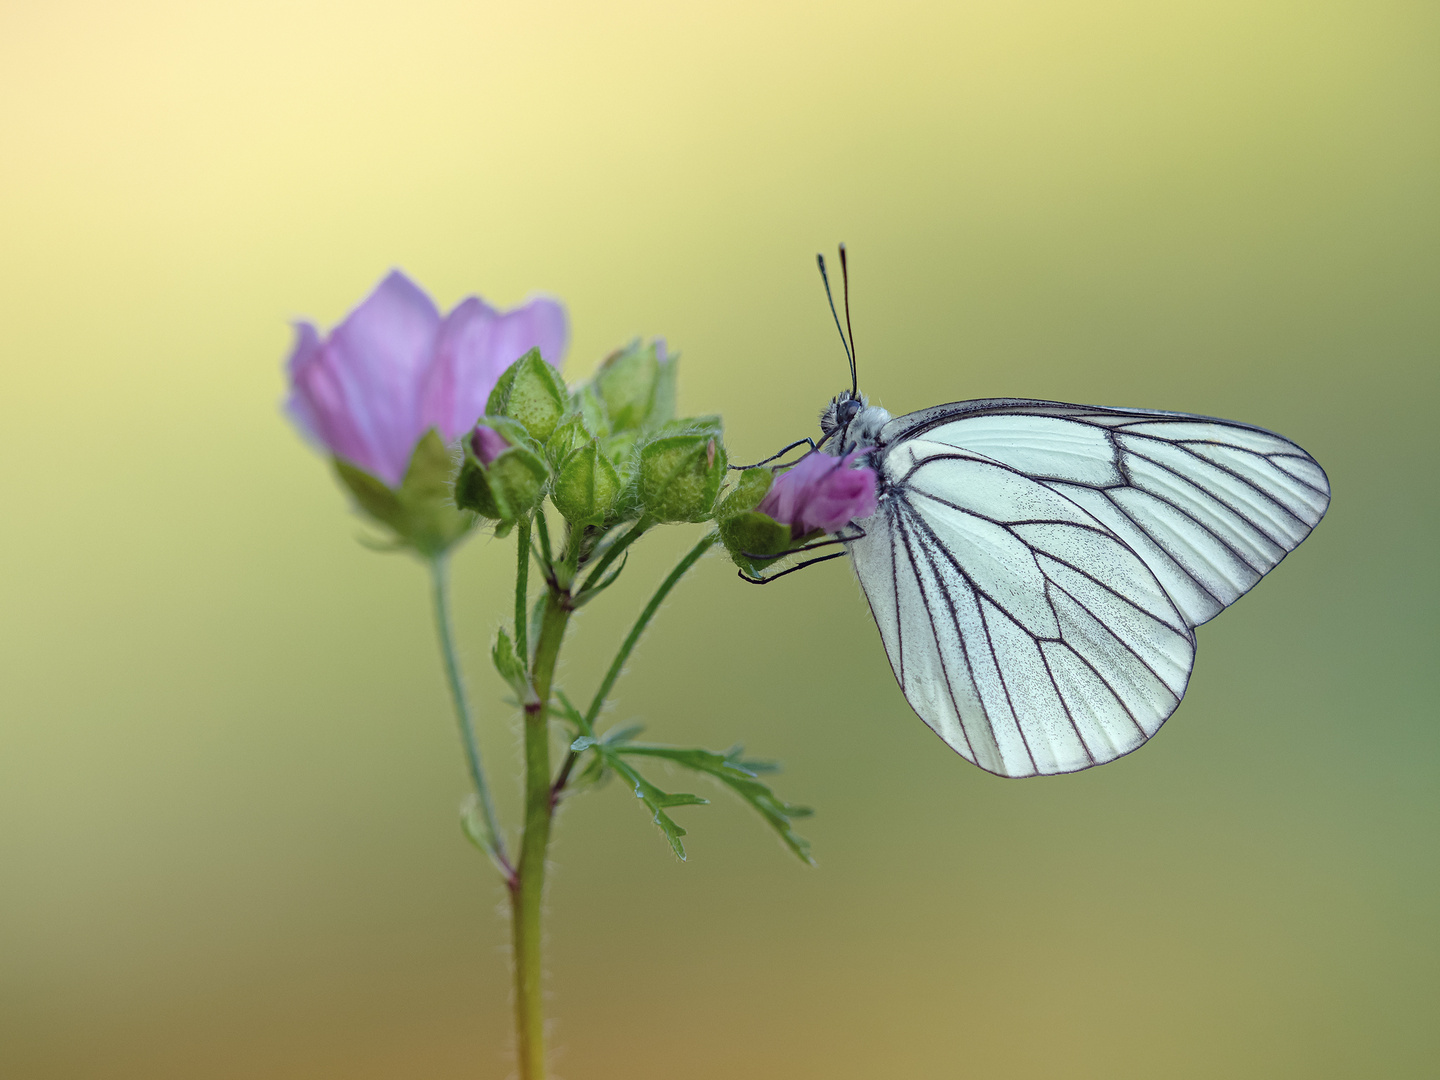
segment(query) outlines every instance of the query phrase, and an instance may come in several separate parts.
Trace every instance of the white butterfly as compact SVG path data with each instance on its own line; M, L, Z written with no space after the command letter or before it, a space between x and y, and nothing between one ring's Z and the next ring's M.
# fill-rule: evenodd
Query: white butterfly
M896 418L845 393L833 403L834 452L869 447L879 483L877 513L857 525L865 535L846 544L901 689L918 715L958 753L991 773L1013 777L1076 771L1119 758L1151 737L1180 704L1195 659L1195 629L1243 595L1305 538L1326 512L1330 487L1321 467L1294 443L1260 428L1180 413L1100 408L1031 400L991 399L938 406Z
M986 399L942 405L894 418L858 395L853 382L853 347L852 388L836 397L822 417L823 449L838 456L866 447L878 478L878 510L857 525L863 536L845 542L900 686L914 711L953 749L988 772L1010 777L1072 772L1114 760L1146 742L1179 705L1194 664L1195 629L1246 593L1308 535L1327 510L1330 491L1325 471L1301 448L1279 435L1245 424L1179 413L1093 407L1024 399Z

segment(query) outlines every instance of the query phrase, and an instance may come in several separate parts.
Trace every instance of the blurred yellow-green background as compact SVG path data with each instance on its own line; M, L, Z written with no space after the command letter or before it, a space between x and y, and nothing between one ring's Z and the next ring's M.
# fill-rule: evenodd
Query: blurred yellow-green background
M466 781L432 641L421 567L367 550L325 463L296 439L277 409L292 317L335 323L390 266L402 266L447 306L471 291L507 305L538 289L564 297L573 318L572 378L634 334L661 334L683 352L682 407L725 414L732 454L751 460L804 433L846 376L813 267L814 251L848 241L862 386L893 412L998 394L1196 411L1258 423L1296 438L1330 471L1335 507L1315 535L1237 607L1206 628L1186 705L1142 752L1094 772L1030 782L993 779L950 753L905 707L849 570L833 563L759 591L712 557L677 591L620 686L616 719L640 718L658 740L747 748L785 763L780 792L811 805L818 869L803 869L733 800L682 812L692 857L682 865L618 784L568 806L554 848L548 963L557 1074L567 1080L753 1077L1215 1078L1431 1077L1440 1069L1440 726L1436 723L1437 348L1440 326L1440 9L1422 0L1021 0L950 3L205 3L11 2L0 13L0 879L0 1075L17 1080L502 1077L511 1069L503 891L456 824ZM457 559L460 630L494 768L515 772L514 725L484 655L507 600L510 546L477 537ZM650 539L618 587L580 619L562 678L587 693L625 624L689 536Z

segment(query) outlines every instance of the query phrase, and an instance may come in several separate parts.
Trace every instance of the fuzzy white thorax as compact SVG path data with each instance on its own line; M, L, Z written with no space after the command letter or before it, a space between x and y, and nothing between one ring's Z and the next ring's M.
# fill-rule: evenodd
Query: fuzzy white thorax
M877 405L866 405L849 423L830 444L826 449L837 456L842 456L856 450L879 445L881 431L891 417L887 410Z

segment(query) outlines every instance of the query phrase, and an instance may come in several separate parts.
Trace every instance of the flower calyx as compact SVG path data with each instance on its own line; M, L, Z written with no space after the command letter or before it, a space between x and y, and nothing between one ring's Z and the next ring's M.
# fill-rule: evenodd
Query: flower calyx
M522 423L512 417L487 415L481 418L476 427L464 441L465 458L454 486L455 506L508 526L532 513L543 498L551 472Z
M477 524L475 515L457 507L450 491L456 466L451 452L434 428L427 430L414 447L400 484L395 487L338 455L331 457L337 476L354 497L357 507L366 515L393 533L393 547L411 549L428 558L442 554L467 534Z
M620 474L605 453L598 438L591 438L588 442L571 450L561 463L551 490L551 500L572 527L598 526L607 521L624 486Z
M708 416L674 421L664 424L639 446L636 499L643 514L657 522L701 522L712 518L717 497L726 473L727 459L719 416Z
M596 398L604 407L610 428L615 432L653 428L671 420L675 413L675 394L678 357L669 356L663 338L645 344L637 341L605 358L593 382Z
M490 395L486 410L487 416L511 418L523 426L535 444L542 445L549 439L567 411L569 395L564 383L554 368L544 361L538 348L532 348L502 373Z

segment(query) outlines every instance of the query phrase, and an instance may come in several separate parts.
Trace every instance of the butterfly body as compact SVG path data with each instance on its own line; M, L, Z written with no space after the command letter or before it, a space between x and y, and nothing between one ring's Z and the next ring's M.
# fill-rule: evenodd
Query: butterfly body
M1309 533L1329 506L1329 480L1311 457L1290 441L1260 428L1189 414L1095 407L1022 399L989 399L946 404L895 418L850 391L834 399L822 417L825 450L838 456L866 448L877 475L877 509L847 546L898 682L915 712L958 753L990 772L1013 777L1078 771L1123 756L1151 737L1181 702L1195 658L1195 629L1247 591Z

